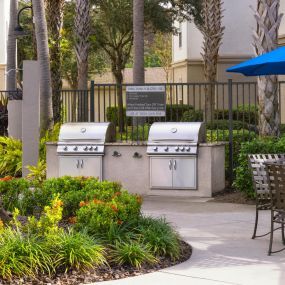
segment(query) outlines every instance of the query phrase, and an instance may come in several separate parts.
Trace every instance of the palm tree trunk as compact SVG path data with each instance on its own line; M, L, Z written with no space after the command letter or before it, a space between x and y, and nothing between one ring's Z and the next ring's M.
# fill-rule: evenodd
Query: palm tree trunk
M44 0L32 0L33 9L35 24L35 28L37 44L37 54L40 67L40 127L42 132L48 130L52 123L52 99L51 80L50 69L49 54L48 41L47 24L45 14L44 4Z
M134 37L133 41L134 49L134 57L133 78L133 84L145 84L144 56L144 0L133 0L133 31ZM133 118L133 125L143 125L145 121L144 118Z
M259 0L257 6L257 11L255 12L255 16L257 23L257 29L254 35L254 46L256 55L261 55L277 48L278 42L278 31L282 16L279 12L280 0ZM258 88L259 110L259 132L260 136L279 136L279 129L280 117L278 107L278 80L277 76L265 76L258 78Z
M54 122L61 122L61 104L60 91L62 87L61 70L61 54L60 50L61 42L61 32L63 17L64 0L46 0L46 5L47 19L49 38L50 63L51 73L52 98L53 110L53 114Z
M18 1L16 0L10 0L10 19L8 36L7 47L7 73L8 71L6 78L6 89L9 90L16 90L17 88L16 70L17 66L16 62L17 56L17 41L15 33L15 28L17 25L17 21Z
M134 45L134 58L133 79L133 83L136 84L144 84L145 79L144 64L144 1L142 0L133 0L133 23L134 39L133 43Z
M123 80L123 69L119 66L112 65L112 72L114 75L116 82L116 94L118 102L118 116L119 128L119 132L122 133L125 131L124 113L123 100L123 92L122 88Z
M199 27L202 33L204 38L203 47L203 51L202 55L204 63L204 75L207 86L205 88L205 99L204 120L208 122L212 121L214 118L215 94L215 86L217 69L217 65L219 53L219 49L222 43L223 34L224 28L222 25L222 0L208 0L203 2L202 11L203 24Z
M77 61L77 70L78 74L77 81L79 90L88 90L88 58L90 46L89 38L90 34L90 10L91 6L89 0L76 0L75 17L75 34L76 40L75 49ZM83 94L84 98L82 96L78 97L77 103L78 109L78 120L83 121L87 119L86 112L87 107L86 101L87 103L86 97L87 93ZM82 113L82 106L84 106L84 110Z

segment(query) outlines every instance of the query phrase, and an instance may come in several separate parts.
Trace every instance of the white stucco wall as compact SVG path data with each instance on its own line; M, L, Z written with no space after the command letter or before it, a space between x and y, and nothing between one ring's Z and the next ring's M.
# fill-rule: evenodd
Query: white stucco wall
M173 57L173 62L178 62L187 58L188 54L188 39L187 35L188 27L188 23L186 22L180 23L176 22L175 25L177 28L180 27L182 32L182 45L183 46L179 47L179 39L178 35L173 36L172 42L172 46L173 52L172 51Z
M0 64L5 64L6 62L6 51L7 41L8 25L9 5L9 0L0 0Z
M254 17L254 12L250 7L255 8L257 0L225 0L223 6L224 10L223 26L226 27L224 32L223 43L220 49L220 56L249 56L253 55L253 49L252 44L253 40L252 35L256 25Z
M188 22L188 33L187 35L189 44L188 45L188 51L187 58L193 60L197 59L201 59L202 46L203 42L203 36L202 34L193 22Z
M224 32L223 42L220 49L220 56L225 57L250 56L254 56L252 44L253 40L252 35L256 26L253 9L249 7L256 8L256 0L224 0L223 7L224 11L223 24L226 28ZM175 62L187 59L192 60L201 59L203 36L193 23L187 23L187 29L183 24L183 39L187 39L188 48L182 47L182 51L178 49L178 36L173 36L173 61ZM282 1L283 10L285 10L285 1Z
M281 0L280 3L280 12L284 14L282 20L279 31L279 34L284 36L285 34L285 1L283 0Z

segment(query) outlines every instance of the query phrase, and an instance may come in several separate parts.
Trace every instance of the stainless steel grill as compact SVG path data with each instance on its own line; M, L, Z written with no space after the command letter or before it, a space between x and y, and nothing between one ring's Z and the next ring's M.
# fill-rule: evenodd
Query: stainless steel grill
M57 147L57 153L59 157L59 176L69 175L72 176L94 176L102 179L102 157L104 154L105 143L114 141L115 137L115 129L111 123L69 123L62 125L60 130L58 146Z
M197 189L197 160L199 143L206 141L205 123L195 122L191 123L185 122L170 122L168 123L154 123L150 128L147 152L150 157L150 185L151 189Z
M147 153L153 155L171 154L178 155L197 155L198 151L198 144L205 141L206 139L205 127L204 123L198 122L190 122L192 123L184 122L170 122L168 123L155 123L151 126L149 134Z
M62 126L60 130L58 146L57 150L58 154L63 155L72 155L76 154L93 155L100 155L104 154L104 146L105 142L112 142L115 138L115 134L113 126L111 123L67 123Z

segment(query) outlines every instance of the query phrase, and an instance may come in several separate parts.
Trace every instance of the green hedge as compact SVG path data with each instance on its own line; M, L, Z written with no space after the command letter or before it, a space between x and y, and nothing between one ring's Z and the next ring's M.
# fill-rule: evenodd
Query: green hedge
M71 216L75 216L77 210L80 208L79 205L81 201L87 201L92 200L96 197L97 199L105 201L112 198L115 193L123 192L121 185L117 183L105 181L101 182L94 178L74 177L65 177L46 179L41 185L35 186L32 192L30 189L31 183L25 179L14 179L7 181L0 181L0 191L3 201L4 208L12 212L17 207L23 215L39 214L43 211L44 207L50 203L55 195L59 194L64 205L63 210L63 215L65 219Z
M239 107L233 109L233 120L239 121L243 121L247 123L253 124L258 123L258 109L256 106L250 105L245 105L243 106L237 106ZM228 121L229 117L229 111L227 110L216 110L215 113L215 119L220 120L227 119Z
M236 177L234 182L234 186L239 190L244 193L249 197L253 197L255 196L250 170L248 166L248 154L285 153L285 136L283 136L279 139L273 138L257 138L251 141L246 141L242 143L240 149L239 154L237 158L237 166L235 170Z
M234 130L233 133L233 158L234 162L236 162L238 158L240 151L242 143L246 141L251 141L255 139L256 138L256 134L247 130L241 129L243 130ZM218 132L209 130L207 132L207 141L210 142L216 142L223 141L228 142L229 140L229 131L227 130L222 131ZM230 177L229 176L229 145L227 142L225 150L225 162L226 178Z

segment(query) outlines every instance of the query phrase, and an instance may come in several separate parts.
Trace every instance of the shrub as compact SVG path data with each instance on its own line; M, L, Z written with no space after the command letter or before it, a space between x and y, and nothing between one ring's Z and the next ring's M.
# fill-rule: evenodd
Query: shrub
M10 227L3 231L0 235L0 258L1 262L0 271L0 277L6 279L10 279L14 275L21 277L22 276L35 276L36 273L50 272L51 270L52 259L50 255L49 251L37 236L28 236L17 230L13 229Z
M3 206L6 210L11 211L12 211L16 208L20 209L21 213L25 213L30 212L33 210L32 196L32 192L29 188L30 186L30 182L23 178L19 178L21 179L13 179L5 181L0 181L0 193L2 197Z
M240 151L241 145L244 141L251 141L255 139L256 138L256 134L247 130L241 129L243 130L234 130L233 133L233 161L237 163L238 156ZM215 131L208 130L207 133L207 141L210 142L218 142L220 141L229 142L229 131L227 130ZM225 159L226 179L229 175L229 145L227 142L225 149Z
M41 136L40 143L40 161L46 161L46 143L49 142L57 142L60 130L61 125L62 124L58 123L54 125L52 129L47 131Z
M254 105L241 105L233 109L233 120L238 121L244 121L245 123L252 124L258 123L258 107ZM218 120L228 120L229 118L229 112L226 108L225 110L215 110L215 119Z
M177 260L180 256L180 251L179 236L163 218L157 219L150 217L144 217L139 220L138 226L138 230L142 237L143 242L149 246L153 254L157 256L169 256L173 260Z
M229 121L227 120L214 120L214 121L207 123L206 126L208 130L229 130ZM238 130L247 129L248 131L248 124L244 123L241 121L233 121L232 126L233 124L233 130Z
M99 232L106 233L112 225L117 224L123 224L139 218L141 206L141 200L139 196L130 194L126 191L114 193L112 197L106 198L107 193L99 199L100 195L95 196L94 200L85 202L83 200L80 204L81 208L77 211L77 218L76 229L79 230L85 229L91 234L95 234Z
M192 110L189 110L183 113L183 115L181 119L182 122L198 122L203 121L203 111L191 109Z
M145 263L152 264L157 263L158 261L151 252L150 246L139 242L140 241L131 241L127 242L118 242L114 245L112 250L111 253L111 259L115 264L124 265L130 265L139 268Z
M57 236L51 238L52 245L53 263L55 264L55 268L61 269L64 268L66 272L71 269L86 270L102 264L106 263L104 247L96 243L96 241L85 233L83 232L77 232L71 231L61 233Z
M107 107L106 112L106 117L108 122L112 122L115 126L118 126L119 124L119 118L118 107ZM123 116L125 124L125 125L130 126L132 123L132 117L127 117L126 114L126 109L124 106L123 111Z
M124 220L132 214L136 215L140 210L140 198L134 195L130 195L127 191L122 191L121 185L115 182L110 182L106 181L100 182L97 178L73 177L67 177L53 178L43 181L43 183L35 186L32 191L30 190L31 182L25 179L15 179L8 181L0 181L0 193L2 194L4 207L8 210L13 211L14 208L18 208L23 215L33 215L41 213L46 205L50 205L55 195L59 194L64 206L63 207L63 217L67 218L75 216L80 204L81 201L96 201L93 199L107 203L113 203L119 207L119 214L120 219Z
M18 220L19 211L15 209L11 226L4 228L2 223L0 223L0 277L5 278L10 278L14 275L19 276L29 276L33 277L37 274L46 273L50 274L54 272L62 271L67 271L74 268L82 270L86 270L97 265L101 265L105 263L104 252L104 248L85 233L76 233L71 230L66 232L61 228L59 228L58 224L62 217L62 203L57 197L52 200L51 206L46 206L43 214L38 220L33 216L28 218L28 223L23 226Z
M235 170L236 177L234 182L234 186L238 189L243 192L249 197L253 198L255 195L250 170L248 164L248 154L256 154L261 153L259 154L280 153L285 153L285 135L279 139L273 138L258 138L251 141L246 141L241 144L240 151L237 160L237 166Z
M193 109L193 106L184 104L167 104L166 107L166 121L181 121L182 117L185 112Z
M21 176L22 172L22 141L7 137L0 137L0 177L3 176L9 175L17 177ZM34 175L37 171L37 176L41 178L44 176L44 166L46 159L46 141L57 141L59 133L60 128L60 124L56 124L52 130L46 132L43 136L40 141L40 159L39 164L37 170L36 168L32 169L34 171Z
M0 137L0 176L4 176L8 175L15 176L21 176L22 170L22 145L21 141L13 139L14 138L4 137Z
M29 174L27 176L28 179L35 180L41 183L46 179L46 162L42 160L39 160L37 166L27 166L28 171L29 169Z

